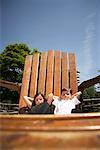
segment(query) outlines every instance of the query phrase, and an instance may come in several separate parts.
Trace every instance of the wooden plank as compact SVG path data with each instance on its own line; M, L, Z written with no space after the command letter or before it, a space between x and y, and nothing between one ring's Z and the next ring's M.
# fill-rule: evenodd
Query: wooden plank
M46 97L48 94L53 92L53 78L54 64L54 51L53 50L49 50L48 53L47 66L47 73L46 86Z
M25 118L26 121L26 118L32 118L30 119L31 121L33 117L35 119L51 119L55 120L55 119L59 120L64 119L66 120L70 119L68 120L72 119L73 121L73 119L77 120L77 119L81 120L83 118L84 119L99 118L100 118L100 112L95 112L91 113L77 113L73 114L75 113L64 115L0 115L0 119L5 119L5 121L8 117L8 119L21 118L19 119ZM99 122L100 124L100 121Z
M29 95L30 97L34 97L35 93L36 95L37 87L38 74L39 60L39 53L37 53L33 55L33 59L32 63L33 61L32 66L32 70L30 84L30 90Z
M83 99L83 102L95 102L98 101L96 102L100 101L100 98L99 97L97 98L85 99Z
M38 88L38 92L42 92L40 93L45 94L45 89L46 75L46 68L47 56L47 52L43 52L41 55L40 64L39 75Z
M20 130L29 131L39 131L37 130L46 131L79 131L88 130L86 131L96 130L100 130L100 113L81 113L83 114L79 114L63 115L29 115L0 115L0 122L2 123L0 127L0 131L3 130L9 130L22 131Z
M99 150L100 146L100 131L97 131L93 132L89 131L79 132L81 131L74 132L70 131L70 132L50 132L42 132L38 131L34 132L22 132L8 131L4 131L6 132L1 132L0 138L0 142L1 148L3 150L9 150L9 149L13 150L18 150L22 149L23 150L25 149L30 150L34 149L35 150L67 150L65 149L71 150L76 149L74 150L79 150L83 149L88 150Z
M76 93L78 90L77 77L76 63L76 55L73 53L69 53L69 64L70 78L70 87L72 91L72 94Z
M69 70L68 65L69 65L68 62L68 53L66 52L62 52L62 88L69 88L69 71L68 68Z
M0 87L4 87L9 89L13 91L18 91L19 95L20 93L20 85L17 83L11 82L4 80L0 80Z
M34 149L81 149L84 144L84 149L99 149L100 145L100 113L83 113L81 114L73 114L64 116L46 115L0 115L0 123L1 121L0 128L0 143L1 149L33 149L34 146Z
M22 84L20 97L19 104L19 108L26 106L26 104L23 99L23 96L26 96L24 95L28 96L29 87L30 79L31 69L32 59L32 55L28 55L30 56L26 56L26 58L25 62L23 75Z
M61 90L61 55L60 51L55 51L55 57L54 70L54 95L60 96Z

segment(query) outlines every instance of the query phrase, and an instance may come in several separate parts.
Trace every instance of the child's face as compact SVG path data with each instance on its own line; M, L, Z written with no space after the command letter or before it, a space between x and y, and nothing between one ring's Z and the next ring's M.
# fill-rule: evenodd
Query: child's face
M61 94L61 99L62 99L66 100L71 98L71 94L70 91L63 91Z
M42 94L38 95L35 99L35 104L38 105L44 102L44 100L42 96L40 95Z

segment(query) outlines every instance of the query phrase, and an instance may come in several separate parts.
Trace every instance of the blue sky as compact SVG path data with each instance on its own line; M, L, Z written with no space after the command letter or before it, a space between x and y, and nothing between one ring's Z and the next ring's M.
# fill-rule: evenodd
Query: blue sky
M27 44L31 48L37 48L41 51L46 51L49 49L59 50L71 52L75 52L77 56L77 68L80 72L80 78L81 82L90 78L94 77L99 74L98 71L100 68L100 11L100 0L0 0L0 50L2 51L8 44L19 43L23 43Z

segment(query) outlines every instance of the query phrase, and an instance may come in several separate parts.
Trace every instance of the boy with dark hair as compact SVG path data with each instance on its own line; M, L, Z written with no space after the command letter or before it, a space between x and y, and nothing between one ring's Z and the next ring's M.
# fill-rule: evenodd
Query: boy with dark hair
M61 96L57 98L58 97L53 96L53 94L49 95L50 98L50 95L52 100L53 100L52 104L56 106L55 107L54 114L60 114L64 115L67 114L71 114L73 108L74 110L76 106L76 105L80 104L80 101L77 99L79 99L81 94L83 93L79 92L78 92L73 95L71 94L70 89L64 88L61 90Z

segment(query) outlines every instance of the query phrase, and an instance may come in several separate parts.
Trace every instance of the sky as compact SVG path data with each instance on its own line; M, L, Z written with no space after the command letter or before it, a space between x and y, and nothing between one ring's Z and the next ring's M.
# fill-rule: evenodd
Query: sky
M80 73L80 83L96 76L99 74L98 70L100 70L100 0L0 0L0 51L1 53L8 44L20 43L24 43L32 49L37 48L41 51L46 51L50 49L57 50L72 52L76 52L77 62L77 69Z

